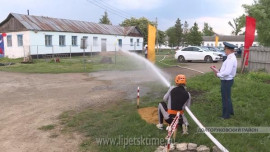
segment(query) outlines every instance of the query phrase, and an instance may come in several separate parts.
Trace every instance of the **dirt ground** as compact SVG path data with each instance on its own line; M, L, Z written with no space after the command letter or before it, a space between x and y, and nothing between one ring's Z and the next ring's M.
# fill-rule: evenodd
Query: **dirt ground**
M78 146L81 142L81 138L78 134L66 135L56 132L52 133L60 136L51 139L52 132L43 131L38 129L39 127L51 124L57 124L58 120L57 117L63 112L69 110L79 110L85 107L100 107L106 104L128 98L136 99L137 89L138 85L147 81L153 81L149 78L144 78L145 71L135 78L133 75L140 73L140 71L126 72L110 72L100 72L88 74L27 74L0 72L1 77L0 82L1 86L0 103L1 101L0 108L1 113L0 118L0 152L27 152L31 151L36 152L55 152L78 151ZM146 93L150 90L141 86L142 94Z
M0 150L2 152L65 152L78 151L79 144L81 143L82 137L76 133L67 135L60 133L61 128L57 128L54 132L42 131L37 128L51 124L58 124L58 117L62 112L70 110L79 110L86 107L100 107L116 101L122 100L127 98L136 100L137 90L137 86L141 86L140 92L142 96L151 90L141 84L157 80L148 69L141 71L116 71L98 72L87 74L30 74L16 73L0 72L0 82L1 86L0 101ZM189 77L200 73L185 69L173 67L164 70L170 77L180 73L185 74ZM210 71L208 64L195 63L191 63L190 67L200 70L204 69ZM52 134L57 134L57 138L52 138Z

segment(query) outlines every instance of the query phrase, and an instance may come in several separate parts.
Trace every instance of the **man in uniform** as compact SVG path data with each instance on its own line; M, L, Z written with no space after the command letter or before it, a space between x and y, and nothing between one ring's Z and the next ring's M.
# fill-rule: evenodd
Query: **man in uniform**
M231 115L234 115L234 112L231 97L231 88L234 82L234 77L236 76L237 66L237 61L236 57L234 53L234 48L236 48L236 46L232 44L225 42L224 41L225 50L226 56L227 54L227 58L223 63L221 69L215 75L221 79L221 86L222 104L222 119L229 119Z
M175 78L175 82L176 86L173 86L169 88L168 92L164 95L163 102L160 102L158 106L158 112L159 120L159 124L157 124L157 128L159 129L163 129L163 118L169 124L171 124L174 118L177 114L177 112L180 112L180 117L179 121L181 125L182 123L183 133L186 134L187 134L187 130L188 122L185 116L184 115L184 110L185 106L188 106L189 107L191 103L191 97L190 93L186 91L185 87L186 83L186 79L185 75L177 75ZM168 102L168 107L167 105L165 102Z

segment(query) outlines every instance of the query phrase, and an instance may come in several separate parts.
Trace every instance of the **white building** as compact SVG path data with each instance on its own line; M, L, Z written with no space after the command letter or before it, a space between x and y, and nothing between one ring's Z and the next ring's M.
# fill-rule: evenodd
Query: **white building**
M223 36L219 36L219 40L218 47L224 47L223 42L228 42L237 46L237 47L241 47L244 46L245 36L246 35L231 36L221 35ZM215 45L215 36L203 36L203 41L202 45L205 46L210 46L214 47ZM258 46L259 44L257 40L257 37L256 37L253 43L253 46Z
M54 18L39 16L26 15L11 13L4 21L0 23L0 33L6 33L7 37L4 37L4 47L5 57L16 58L24 57L28 55L33 55L69 53L81 53L84 51L80 48L81 38L87 38L88 47L84 52L98 52L107 51L130 50L143 50L143 37L139 29L135 26L125 27L101 24L89 22Z

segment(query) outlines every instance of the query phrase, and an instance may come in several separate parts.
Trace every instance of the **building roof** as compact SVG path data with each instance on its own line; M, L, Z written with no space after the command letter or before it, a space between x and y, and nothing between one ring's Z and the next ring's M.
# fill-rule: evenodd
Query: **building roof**
M245 35L230 36L226 35L220 35L219 37L219 41L235 42L244 42L245 40ZM203 41L215 41L215 36L203 36ZM257 40L257 36L255 36L255 41Z
M137 36L142 37L142 35L140 31L137 27L133 26L124 27L120 26L101 24L90 22L73 20L65 19L54 18L41 16L26 15L13 13L10 13L8 17L2 22L0 23L0 27L6 23L12 18L14 18L25 27L26 30L35 31L44 31L65 32L79 33L98 34L113 35L130 36Z

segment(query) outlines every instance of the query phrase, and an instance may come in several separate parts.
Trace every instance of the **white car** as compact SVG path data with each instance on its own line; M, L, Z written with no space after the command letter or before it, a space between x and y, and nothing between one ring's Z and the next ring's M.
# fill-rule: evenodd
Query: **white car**
M215 52L211 51L206 47L190 46L191 47L187 47L180 50L176 51L175 58L176 59L180 62L184 62L189 61L187 62L196 61L204 61L208 63L213 62L219 62L217 61L222 60L222 54L218 52Z

